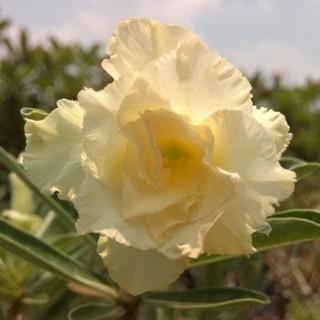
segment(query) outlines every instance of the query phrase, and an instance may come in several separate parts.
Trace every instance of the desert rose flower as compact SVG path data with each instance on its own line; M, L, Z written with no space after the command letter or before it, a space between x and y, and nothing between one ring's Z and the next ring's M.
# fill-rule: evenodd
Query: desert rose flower
M80 92L77 101L59 100L57 109L41 121L28 120L25 127L27 142L24 164L34 182L46 193L58 192L60 198L73 201L80 215L76 225L79 233L95 232L100 234L98 250L107 267L112 278L132 294L161 289L174 282L191 260L202 254L248 255L254 252L251 235L275 211L274 207L293 192L295 174L280 167L279 159L291 139L289 128L283 115L275 111L253 107L251 99L251 86L241 72L202 43L190 31L175 25L164 25L150 19L128 19L117 26L107 46L108 57L101 65L114 78L114 82L101 91L86 89Z

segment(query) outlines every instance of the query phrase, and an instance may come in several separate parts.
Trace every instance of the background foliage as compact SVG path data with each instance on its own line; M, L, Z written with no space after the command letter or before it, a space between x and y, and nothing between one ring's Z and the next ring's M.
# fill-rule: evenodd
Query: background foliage
M0 234L11 231L12 244L0 236L1 247L0 252L0 319L49 320L66 319L69 312L69 319L129 319L137 313L137 299L120 292L122 304L115 307L114 301L104 299L101 294L107 285L113 286L105 273L105 269L95 252L93 237L76 237L70 224L66 224L57 213L65 210L76 214L68 203L58 202L57 207L52 207L51 199L45 199L35 192L35 196L13 175L9 175L4 166L0 169ZM187 270L171 289L200 288L207 286L240 286L264 292L271 300L271 304L264 306L262 297L261 306L254 308L232 308L222 311L217 308L209 311L179 310L162 308L166 303L161 296L145 298L146 304L138 311L141 319L237 319L320 319L320 241L313 241L257 253L251 259L239 258L218 261ZM25 31L20 32L18 41L13 41L8 35L9 21L1 20L0 25L0 145L16 157L24 148L23 120L19 110L24 107L33 107L51 111L59 98L75 99L79 90L86 86L101 89L112 80L99 65L104 57L102 48L98 45L84 47L77 44L65 45L50 37L45 44L31 44ZM255 102L259 106L270 107L285 114L290 125L294 138L286 155L301 158L308 161L320 161L320 83L308 79L303 86L290 88L283 86L281 77L277 76L270 80L257 73L251 80ZM319 189L319 171L314 170L309 176L298 183L295 194L279 209L302 208L320 209ZM58 277L38 267L43 263L50 272L47 266L32 250L38 247L52 255L54 264L63 261L64 253L83 264L68 259L68 270L50 270ZM29 261L21 258L17 245L21 241L29 242ZM36 242L33 248L29 232L59 249L58 253ZM88 279L100 279L102 274L101 287L85 286ZM234 306L245 295L241 292L230 305ZM219 303L212 292L210 303L217 307ZM70 277L74 273L74 281ZM90 271L84 267L90 266Z

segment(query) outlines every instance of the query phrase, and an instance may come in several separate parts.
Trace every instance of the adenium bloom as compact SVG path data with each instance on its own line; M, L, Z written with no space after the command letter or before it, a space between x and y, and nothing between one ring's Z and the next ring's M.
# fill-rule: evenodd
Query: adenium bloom
M122 287L133 294L164 288L175 280L188 265L190 259L197 259L201 254L248 255L254 252L251 235L273 213L278 202L285 199L293 192L295 174L280 167L279 159L291 139L289 128L283 115L275 111L253 107L251 99L251 86L241 72L202 43L190 31L175 25L164 25L148 19L129 19L118 24L107 46L108 57L101 65L115 80L104 89L97 92L91 89L80 91L77 101L59 100L57 109L41 121L27 120L26 127L27 145L24 157L24 164L34 182L46 193L58 192L60 198L73 201L80 215L76 225L79 233L95 232L100 234L98 250L112 277Z

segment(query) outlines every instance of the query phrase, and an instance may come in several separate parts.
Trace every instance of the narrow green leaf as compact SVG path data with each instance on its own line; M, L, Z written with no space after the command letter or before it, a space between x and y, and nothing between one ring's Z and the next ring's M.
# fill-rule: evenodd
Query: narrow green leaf
M196 289L184 291L162 292L157 292L146 294L143 299L143 302L146 303L173 309L211 309L244 304L266 304L270 303L269 298L265 295L256 291L240 288L217 287L215 288L210 288Z
M272 226L272 231L269 236L263 234L255 233L253 236L253 246L260 251L280 246L292 244L298 242L320 238L320 212L315 210L292 210L285 213L276 215L268 219L268 223Z
M320 163L318 162L307 162L301 159L294 157L283 157L280 161L281 165L285 168L295 171L297 175L297 180L301 180L313 174L318 170L320 169Z
M0 246L36 265L48 271L69 281L72 281L110 296L117 299L117 292L107 284L106 280L99 275L95 273L80 262L72 258L63 252L40 239L10 223L4 218L0 217Z
M293 166L298 164L302 164L306 162L305 161L301 159L294 157L283 157L280 159L280 163L284 168L289 169Z
M269 235L257 232L253 234L253 246L259 251L266 250L272 248L291 244L304 241L320 238L320 211L307 209L292 209L287 211L279 212L266 220L269 225L270 225L272 230ZM236 256L229 256L215 255L211 256L203 255L198 259L190 263L190 268L234 258Z
M124 307L116 305L115 303L96 303L93 302L81 305L73 309L68 315L68 320L109 320L116 319L122 317L126 313L126 309Z
M318 162L304 162L306 163L301 163L293 165L290 169L296 172L297 176L297 180L301 180L306 178L313 174L315 174L320 168L320 163Z

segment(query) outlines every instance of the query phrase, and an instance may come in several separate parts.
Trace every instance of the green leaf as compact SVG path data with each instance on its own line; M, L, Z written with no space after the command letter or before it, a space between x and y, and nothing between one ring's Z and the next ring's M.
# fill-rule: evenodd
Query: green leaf
M320 168L320 163L318 162L303 162L305 163L301 163L293 165L290 169L291 170L295 171L297 175L297 180L301 180L306 178L313 174L315 174Z
M63 252L40 239L10 223L4 218L0 217L0 246L36 265L54 274L63 278L68 281L72 281L84 286L113 297L113 298L117 298L117 292L107 284L106 280L99 275L95 273L80 262L72 258Z
M22 108L20 111L21 114L23 118L28 119L39 121L40 120L42 120L49 114L43 110L38 109L34 108Z
M256 249L260 251L280 246L292 244L298 242L320 238L320 212L315 210L289 210L282 213L279 213L271 217L266 221L272 226L272 231L269 236L257 233L253 234L253 244Z
M313 174L318 170L320 169L320 163L318 162L307 162L301 159L294 157L282 157L280 161L281 164L284 168L289 169L296 172L297 176L297 180L301 180Z
M283 157L280 159L280 163L284 168L289 169L291 169L292 166L299 164L305 163L305 161L301 159L294 157Z
M116 305L117 304L111 302L97 303L91 302L79 306L73 309L68 315L68 320L106 320L110 319L110 320L122 317L126 313L126 309L124 307Z
M266 220L267 223L271 226L272 230L269 235L257 232L253 234L252 238L253 240L253 246L259 251L266 250L272 248L291 244L304 241L320 238L320 211L308 209L292 209L287 211L279 212ZM207 264L235 258L235 256L229 256L215 255L211 256L203 255L198 259L190 263L189 267L195 267Z
M217 288L206 288L183 291L161 292L157 292L146 294L143 299L144 303L152 304L158 306L175 309L211 309L244 304L266 304L270 303L269 298L263 294L252 290L241 288L215 287Z

